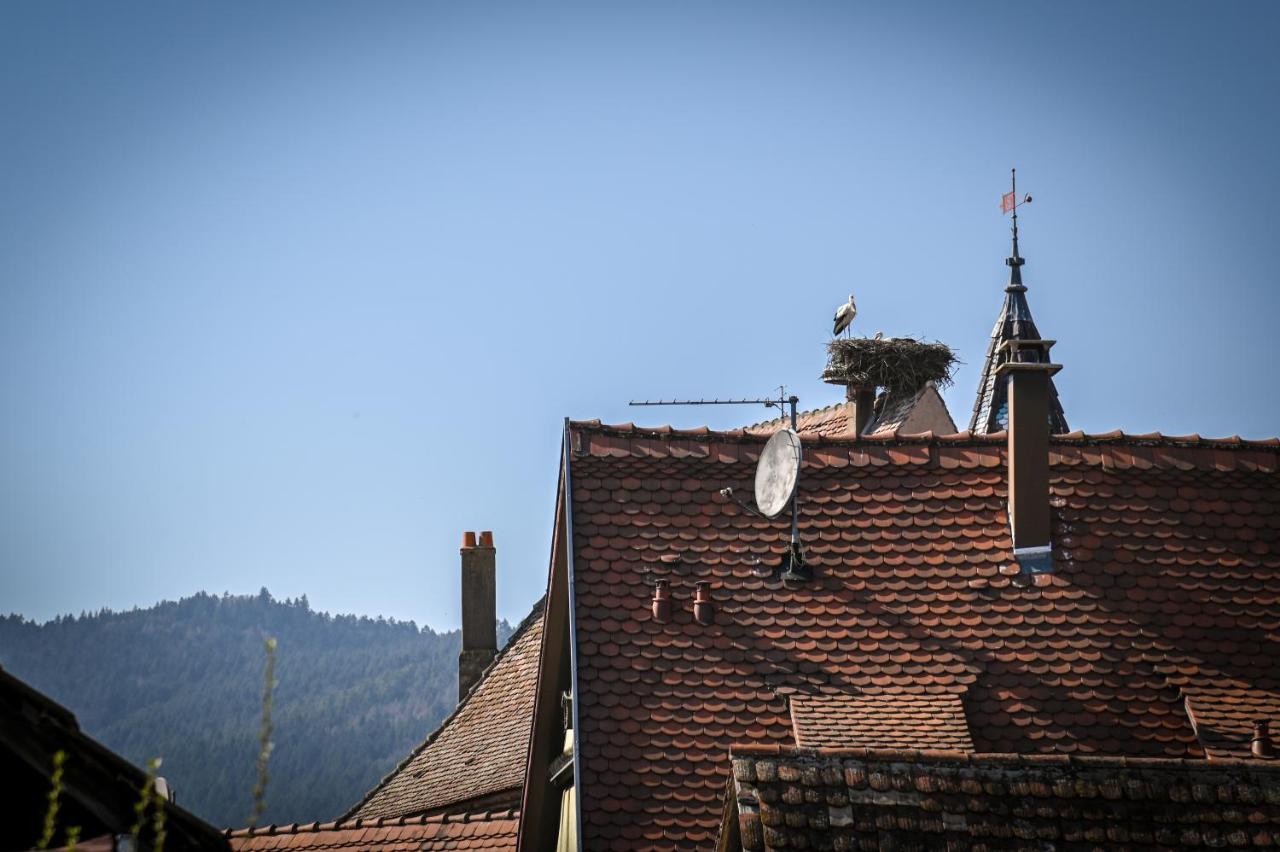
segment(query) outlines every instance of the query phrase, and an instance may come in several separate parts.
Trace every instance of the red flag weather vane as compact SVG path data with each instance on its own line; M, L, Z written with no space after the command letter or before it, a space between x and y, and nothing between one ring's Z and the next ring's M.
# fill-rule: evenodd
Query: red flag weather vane
M1012 187L1010 192L1003 194L1001 201L1001 208L1002 214L1013 212L1016 218L1016 208L1024 204L1031 203L1032 198L1029 194L1020 199L1017 198L1016 182L1016 169L1011 169L1011 179Z
M1001 202L1001 208L1002 214L1012 213L1013 256L1009 259L1010 265L1020 266L1022 262L1018 250L1017 210L1022 205L1031 203L1032 197L1028 194L1019 199L1017 194L1016 183L1016 169L1011 169L1011 191L1002 195Z

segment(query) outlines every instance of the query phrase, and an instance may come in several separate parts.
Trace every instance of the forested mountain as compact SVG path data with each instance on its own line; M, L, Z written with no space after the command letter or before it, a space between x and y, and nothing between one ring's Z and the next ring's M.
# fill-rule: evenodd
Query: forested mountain
M273 743L264 824L326 820L339 816L411 751L456 705L459 632L438 633L410 622L319 613L303 599L276 601L264 588L258 596L216 596L204 593L144 609L62 617L40 625L15 615L0 618L0 665L72 710L87 733L140 766L154 756L164 759L160 772L175 788L179 803L218 826L242 826L250 813L261 712L265 637L277 638ZM498 640L505 642L512 628L501 622Z

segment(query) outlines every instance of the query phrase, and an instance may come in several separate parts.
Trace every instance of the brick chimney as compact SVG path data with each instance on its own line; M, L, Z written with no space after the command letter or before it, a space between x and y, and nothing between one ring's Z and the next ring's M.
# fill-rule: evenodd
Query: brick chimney
M852 437L862 437L874 415L874 404L876 396L876 388L872 386L851 384L846 386L846 400L853 408Z
M1008 493L1010 522L1016 557L1025 574L1052 570L1050 539L1051 522L1049 496L1050 377L1061 369L1061 365L1050 363L1049 352L1054 340L1014 340L1003 343L1009 359L999 366L999 375L1008 375Z
M496 552L491 531L482 531L478 540L475 532L464 532L461 556L462 649L459 658L458 680L460 701L476 683L497 652L496 641Z

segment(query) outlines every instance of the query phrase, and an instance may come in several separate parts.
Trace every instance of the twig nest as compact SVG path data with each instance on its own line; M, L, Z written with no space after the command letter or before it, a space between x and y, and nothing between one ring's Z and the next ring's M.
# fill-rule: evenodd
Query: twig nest
M951 373L957 361L953 351L945 344L898 337L885 339L853 338L836 338L828 343L829 360L821 378L828 383L852 386L882 387L904 391L917 390L930 380L941 388L952 384Z

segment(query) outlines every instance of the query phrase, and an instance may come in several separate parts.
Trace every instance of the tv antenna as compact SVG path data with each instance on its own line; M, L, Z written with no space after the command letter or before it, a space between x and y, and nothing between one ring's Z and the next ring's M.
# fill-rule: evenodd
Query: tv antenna
M778 397L772 398L746 399L736 399L660 400L652 401L648 400L640 401L633 400L629 402L629 406L720 405L752 405L757 404L772 408L777 408L781 413L788 405L790 410L791 429L796 430L798 397L794 395L787 396L785 386L778 386Z
M734 496L732 488L722 489L721 494L731 499L743 509L769 519L777 518L790 503L791 527L789 550L782 562L782 578L784 582L808 580L812 574L803 561L798 532L798 483L802 458L801 443L797 428L797 395L787 395L785 386L779 386L777 397L753 399L644 400L628 402L632 406L716 405L762 405L782 411L789 407L790 428L782 428L770 437L758 461L754 484L756 508Z

